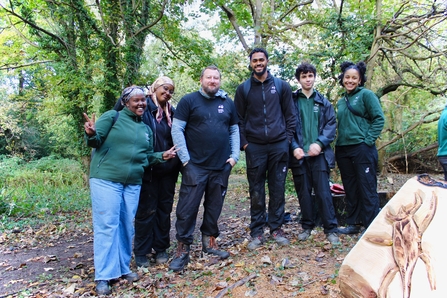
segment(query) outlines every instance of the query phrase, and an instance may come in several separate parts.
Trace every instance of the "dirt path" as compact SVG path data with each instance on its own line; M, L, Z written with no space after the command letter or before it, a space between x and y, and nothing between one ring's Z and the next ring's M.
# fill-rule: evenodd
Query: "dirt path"
M180 297L196 296L213 297L223 288L235 283L253 273L257 277L232 290L233 297L275 297L285 296L316 297L320 296L339 297L337 282L337 271L344 257L357 241L357 237L341 236L342 245L333 248L327 241L321 229L315 231L307 242L297 242L297 236L302 229L296 220L284 225L284 229L292 244L288 247L279 247L271 240L258 251L250 252L245 248L249 240L249 202L245 177L240 175L232 175L229 189L220 221L220 245L230 251L231 256L227 262L221 262L202 256L200 252L199 234L196 230L196 243L192 247L192 257L188 269L182 274L169 273L166 266L153 266L146 270L140 270L141 281L130 286L123 281L117 281L114 285L114 293L118 296L144 297L153 296ZM59 222L38 228L32 227L19 231L4 231L0 236L0 297L81 297L94 295L94 277L92 232L88 224L79 230L78 225ZM383 178L382 188L395 189L400 186L413 175L395 176L390 179ZM287 197L286 210L292 213L293 219L299 211L298 200L293 196ZM83 219L85 223L91 222L90 213L86 212ZM174 239L175 228L171 228L171 239ZM199 226L201 222L200 215L197 221ZM173 224L175 220L173 211Z

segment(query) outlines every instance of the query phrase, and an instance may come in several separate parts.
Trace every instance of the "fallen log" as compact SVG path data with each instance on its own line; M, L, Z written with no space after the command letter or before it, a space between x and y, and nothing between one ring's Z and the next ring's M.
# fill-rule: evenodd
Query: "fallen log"
M412 157L418 154L434 149L438 147L438 143L435 143L430 145L413 152L406 154L401 154L392 156L386 159L386 162L389 163L395 162L395 161Z

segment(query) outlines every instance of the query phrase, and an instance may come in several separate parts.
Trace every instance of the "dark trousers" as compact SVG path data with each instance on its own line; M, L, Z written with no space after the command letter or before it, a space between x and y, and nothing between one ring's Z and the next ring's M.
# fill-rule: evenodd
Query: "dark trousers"
M266 197L265 184L267 178L269 198L268 209L268 224L271 233L280 228L284 220L285 196L285 180L287 175L288 165L288 140L270 144L260 144L250 143L246 148L247 177L249 184L249 189L251 206L250 210L251 220L250 228L252 237L256 237L262 235L266 220Z
M203 221L200 230L203 235L219 237L218 221L222 208L228 185L228 180L232 167L228 162L223 170L219 171L203 169L189 162L182 170L182 180L176 212L177 220L175 225L177 233L176 236L177 240L185 244L189 245L193 243L193 235L196 223L198 212L203 195L204 197L204 210Z
M173 199L175 191L175 187L178 176L178 170L171 173L157 176L153 174L150 180L143 179L139 200L139 204L135 218L135 227L134 250L135 255L145 255L152 252L152 248L157 252L162 252L169 248L170 244L170 232L171 224L170 215L173 205Z
M375 146L370 146L363 143L357 145L343 146L337 146L335 151L337 163L339 168L346 196L347 208L347 215L346 222L350 225L362 223L367 228L379 212L379 199L377 191L377 177L378 153Z
M447 181L447 156L438 156L438 160L440 163L443 169L444 175L444 181Z
M318 213L322 221L325 234L336 232L338 224L335 214L329 182L329 168L323 154L318 155L320 156L312 157L306 157L300 167L292 169L294 185L298 197L301 210L301 222L303 229L313 229L316 225L316 218ZM312 197L312 189L314 189L315 197L315 202Z

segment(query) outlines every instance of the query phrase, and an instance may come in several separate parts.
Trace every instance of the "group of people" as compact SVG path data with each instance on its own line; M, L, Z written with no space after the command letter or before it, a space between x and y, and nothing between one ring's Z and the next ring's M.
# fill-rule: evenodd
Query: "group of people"
M264 229L268 228L272 239L280 245L288 245L289 241L281 228L284 221L286 176L290 167L301 210L302 230L297 239L303 241L310 236L319 216L328 239L332 244L339 241L337 233L359 233L361 225L367 228L379 210L376 172L378 159L375 144L384 124L384 116L378 99L373 92L364 88L366 64L345 62L341 66L340 83L345 90L343 97L337 104L337 117L331 103L314 89L317 68L308 63L301 63L294 74L302 88L293 93L288 83L271 75L268 69L268 54L265 49L255 48L249 55L252 76L237 87L234 103L221 86L221 72L216 66L205 67L200 76L200 90L183 96L175 110L169 102L176 86L169 77L160 77L150 86L148 96L139 86L125 88L114 109L103 114L96 122L85 114L85 137L88 145L96 149L92 157L90 172L90 182L93 216L95 277L97 294L111 294L110 282L117 278L138 281L138 274L130 270L133 236L135 261L138 267L149 267L148 255L155 251L155 263L160 264L168 262L170 219L176 182L180 171L182 176L176 212L176 231L177 249L169 265L169 270L182 271L187 265L199 208L203 197L203 220L200 228L203 252L224 259L229 257L229 253L219 248L216 239L219 235L218 223L227 190L230 171L239 159L240 150L245 150L250 199L250 234L252 239L247 248L254 251L265 242ZM329 183L330 169L335 166L337 160L345 190L348 212L346 228L338 229ZM338 121L338 135L334 152L331 145L336 135ZM266 181L268 186L268 206L266 200Z

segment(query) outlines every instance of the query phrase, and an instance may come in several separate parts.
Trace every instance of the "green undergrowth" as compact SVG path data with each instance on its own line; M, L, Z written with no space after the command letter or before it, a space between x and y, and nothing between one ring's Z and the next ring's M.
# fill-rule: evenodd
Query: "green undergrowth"
M85 175L80 162L68 159L59 159L52 156L43 158L39 160L28 162L16 157L12 157L0 156L0 229L6 229L13 224L14 226L39 222L44 222L51 219L51 215L76 212L90 208L89 191L85 184Z

